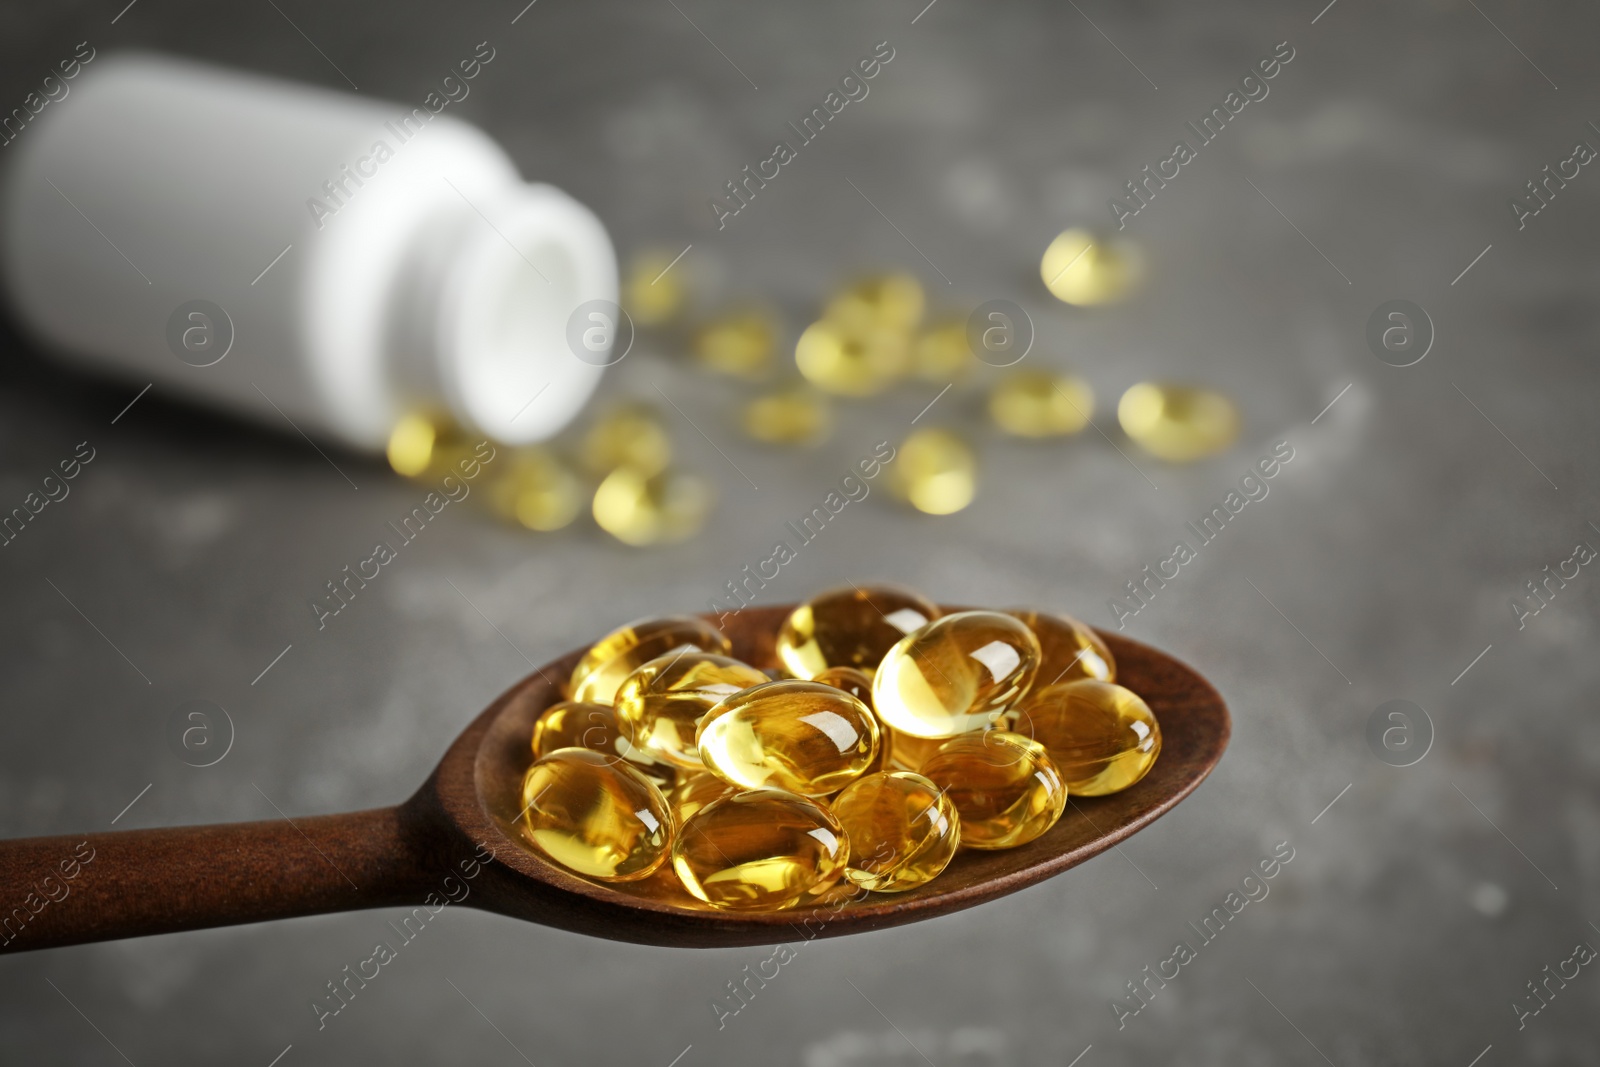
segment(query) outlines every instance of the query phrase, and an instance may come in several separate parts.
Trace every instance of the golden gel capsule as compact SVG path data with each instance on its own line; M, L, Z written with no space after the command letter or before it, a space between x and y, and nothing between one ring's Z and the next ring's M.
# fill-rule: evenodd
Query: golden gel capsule
M496 513L534 531L553 531L569 525L583 508L583 488L576 474L554 452L541 448L526 448L502 454L505 458L490 471L486 491L490 508Z
M1073 795L1097 796L1116 792L1135 784L1147 773L1160 754L1161 736L1157 720L1145 701L1132 691L1120 685L1092 680L1081 680L1043 688L1031 696L1018 711L1012 729L1043 744Z
M961 844L978 849L1000 849L1020 846L1042 835L1059 819L1068 799L1068 789L1043 746L1018 734L997 730L964 735L945 742L937 753L925 763L922 773L946 794L960 815Z
M614 704L623 729L633 743L681 768L703 770L695 735L700 720L716 704L735 693L769 681L761 671L726 656L681 649L647 661L625 679L616 692Z
M1142 277L1142 259L1133 245L1126 241L1102 242L1087 230L1069 229L1056 237L1044 252L1040 270L1047 289L1061 301L1078 306L1092 306L1115 302L1126 297Z
M830 300L824 312L824 319L849 329L877 326L903 332L913 330L921 320L925 302L923 289L919 280L914 276L902 273L891 273L863 279L853 284Z
M443 427L439 419L423 413L412 413L401 417L392 429L385 452L393 470L406 477L418 477L427 472L432 462L435 445L440 439Z
M851 851L844 877L859 887L878 892L898 892L923 884L941 873L954 855L960 841L959 817L952 801L928 779L912 772L873 773L850 784L829 805L848 837Z
M1088 384L1081 379L1040 370L1022 369L1007 372L992 389L988 401L988 410L991 418L999 428L1011 435L1026 438L1042 438L1076 434L1088 425L1094 409L1094 395Z
M899 770L920 773L923 765L932 757L947 738L923 738L901 732L884 725L881 740L887 741L889 756L885 769Z
M591 425L584 437L581 452L582 464L594 476L603 477L621 466L646 475L655 474L666 468L672 457L671 443L665 427L656 409L645 403L626 403L604 413Z
M775 788L734 793L705 805L683 825L672 848L673 866L686 889L697 898L717 907L733 910L779 910L825 891L842 877L849 851L848 841L836 818L823 807L808 799Z
M531 742L534 758L538 760L561 748L585 748L627 763L665 790L673 785L676 773L673 766L656 758L646 750L634 746L624 734L613 708L608 705L567 701L560 701L545 710L534 725Z
M888 486L894 495L926 514L945 515L960 511L970 504L976 492L976 459L969 445L956 434L942 429L928 428L913 432L902 443L897 461L888 470Z
M943 383L964 378L975 369L977 362L968 339L965 320L947 319L934 324L918 336L913 347L913 374L922 380Z
M1146 382L1129 387L1118 403L1118 420L1127 436L1157 458L1174 462L1195 461L1222 451L1232 444L1239 432L1239 416L1231 400L1217 391L1191 386Z
M647 475L628 467L618 467L601 482L593 498L593 514L598 526L622 542L636 547L684 540L700 529L711 509L713 494L708 484L698 477L673 470Z
M637 325L644 326L662 325L676 318L683 309L687 298L686 275L682 263L673 270L674 252L652 249L640 252L631 258L622 280L622 306Z
M842 690L859 700L871 711L872 705L871 691L872 681L871 675L852 667L840 666L827 668L813 677L812 681ZM889 730L879 720L879 744L877 756L862 774L870 774L889 769L892 756L892 744Z
M746 404L741 415L741 424L746 434L756 440L775 445L805 445L818 443L829 435L832 425L832 411L827 397L809 386L798 385L755 397Z
M719 373L749 380L759 380L769 375L775 365L779 328L774 314L761 309L747 308L724 315L703 325L695 332L691 347L696 360L701 366Z
M846 666L838 666L824 669L812 677L812 681L839 689L853 696L871 709L871 676L858 668Z
M939 616L939 609L926 599L910 591L886 585L852 586L827 591L798 606L781 625L776 641L776 653L782 667L795 678L812 679L828 667L847 666L869 673L876 670L886 652L903 638Z
M486 444L481 438L470 438L447 417L435 412L416 412L401 417L392 430L385 451L392 469L406 477L433 480L454 474L458 479L470 472L470 477L476 477L484 468L477 449Z
M846 327L824 320L813 323L801 334L795 348L795 362L800 373L817 388L838 395L862 397L879 393L906 374L910 367L911 351L909 336L900 331L877 325Z
M580 702L611 704L621 683L643 664L664 654L683 647L721 655L731 652L731 641L708 622L695 617L678 615L637 620L612 631L586 651L574 668L568 684L570 699Z
M1019 619L1032 630L1040 642L1041 660L1036 679L1036 689L1065 682L1087 679L1109 682L1115 680L1115 660L1104 640L1089 626L1068 616L1021 609L1010 609L1006 613Z
M874 679L873 706L881 720L896 730L919 737L950 737L991 727L1001 713L1024 697L1035 678L1041 654L1039 641L1022 620L994 611L967 611L944 616L897 642L884 657Z
M696 737L700 760L707 770L744 789L771 787L814 798L835 793L866 772L879 756L879 725L869 708L858 699L830 685L790 679L756 685L720 700L700 721Z
M529 839L551 859L587 877L609 881L631 881L647 877L664 862L672 846L674 826L670 810L659 789L636 769L585 748L561 748L532 764L523 780L524 824Z
M715 800L740 791L712 773L684 771L679 777L676 783L666 796L675 818L675 825L682 826L703 807Z

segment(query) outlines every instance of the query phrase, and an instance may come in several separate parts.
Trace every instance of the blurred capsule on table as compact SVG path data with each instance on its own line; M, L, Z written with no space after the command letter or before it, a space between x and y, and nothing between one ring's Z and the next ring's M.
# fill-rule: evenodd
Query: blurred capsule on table
M618 467L601 482L593 497L593 515L598 525L620 541L636 547L684 540L700 530L710 512L714 497L710 486L698 477L674 469L648 475L627 467Z
M1227 449L1238 436L1240 425L1237 409L1229 398L1217 391L1196 386L1155 382L1143 382L1130 387L1122 396L1118 405L1118 421L1128 437L1153 456L1172 462L1190 462L1208 457Z
M850 331L872 326L903 332L912 331L921 321L925 303L922 285L915 276L903 273L891 273L859 279L828 301L823 318Z
M1140 281L1143 273L1142 259L1133 243L1121 239L1103 240L1086 229L1069 229L1056 237L1047 248L1042 259L1040 272L1047 289L1062 302L1077 306L1095 306L1123 300Z
M672 459L671 442L658 410L646 402L625 402L602 412L589 427L583 438L581 457L584 466L594 477L603 477L619 467L627 467L645 474L654 474L664 469Z
M447 418L434 412L419 411L402 416L392 429L386 447L386 454L392 469L405 477L417 479L437 479L451 473L461 477L475 478L480 471L480 463L498 451L483 438L470 438Z
M1076 434L1088 425L1094 411L1094 395L1090 386L1080 378L1039 369L1019 369L1005 373L990 391L988 406L990 417L999 428L1010 435L1028 438L1042 438Z
M978 361L972 351L965 319L941 319L920 333L913 344L912 373L921 380L940 383L960 380L968 376L976 367Z
M681 314L687 302L688 288L682 263L675 264L675 254L664 250L650 249L639 252L630 258L622 280L622 306L636 325L650 327L668 324Z
M566 462L548 449L535 447L501 451L500 461L491 468L485 487L486 498L492 511L535 531L553 531L569 525L583 509L584 490L580 480Z
M743 308L722 315L700 326L692 337L691 348L696 361L701 367L730 376L750 380L760 380L769 376L775 367L780 326L774 314L762 308Z
M819 443L829 435L832 427L832 409L827 397L808 385L797 384L752 398L741 412L741 426L748 436L764 443L778 445L807 445Z
M854 326L840 325L828 320L821 320L806 327L796 344L795 363L800 373L817 388L836 395L863 397L879 393L908 373L911 360L911 336L902 330L871 323Z
M959 436L946 429L928 428L915 431L902 443L897 461L889 469L889 488L896 497L909 503L918 510L931 515L944 515L958 512L971 503L976 491L976 459L970 446Z

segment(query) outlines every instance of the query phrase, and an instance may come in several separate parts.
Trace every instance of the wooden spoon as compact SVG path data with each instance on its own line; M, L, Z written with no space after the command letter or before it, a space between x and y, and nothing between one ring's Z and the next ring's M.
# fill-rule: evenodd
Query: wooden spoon
M520 780L531 758L529 739L535 718L554 701L582 650L570 653L518 683L467 726L420 789L401 805L343 815L0 841L0 948L0 953L348 910L455 902L592 936L664 946L713 947L771 944L803 937L842 935L933 918L1017 891L1088 860L1149 824L1192 792L1218 762L1229 738L1230 720L1221 697L1200 675L1168 655L1112 633L1106 633L1122 682L1143 696L1160 720L1164 747L1151 772L1134 787L1104 798L1075 798L1055 828L1026 846L1004 851L962 850L939 878L903 894L865 894L844 883L810 907L767 913L728 912L686 902L669 869L642 883L619 887L593 883L551 863L522 842ZM772 666L774 636L791 606L743 609L726 628L736 656L756 666Z

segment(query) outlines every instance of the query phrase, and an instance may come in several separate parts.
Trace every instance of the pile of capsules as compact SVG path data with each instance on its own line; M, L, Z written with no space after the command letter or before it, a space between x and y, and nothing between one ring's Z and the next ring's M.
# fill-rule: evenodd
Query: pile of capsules
M546 709L532 731L533 762L522 780L522 832L538 851L578 874L601 882L661 885L675 875L670 891L721 909L777 910L815 899L844 878L866 891L907 891L940 875L960 847L1003 850L1033 841L1059 820L1070 796L1098 796L1128 788L1146 774L1161 752L1160 727L1144 699L1114 681L1116 666L1107 645L1089 627L1067 617L1030 611L964 611L947 614L917 594L891 586L849 587L821 594L791 612L775 637L778 679L732 657L728 637L700 618L677 616L634 622L588 648L570 676L568 698Z

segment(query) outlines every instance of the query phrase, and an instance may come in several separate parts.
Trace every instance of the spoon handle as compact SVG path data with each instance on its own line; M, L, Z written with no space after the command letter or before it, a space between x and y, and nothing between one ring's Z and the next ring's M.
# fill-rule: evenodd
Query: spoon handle
M327 816L0 841L0 953L349 910L417 902L449 872L430 863L416 820L406 806Z

